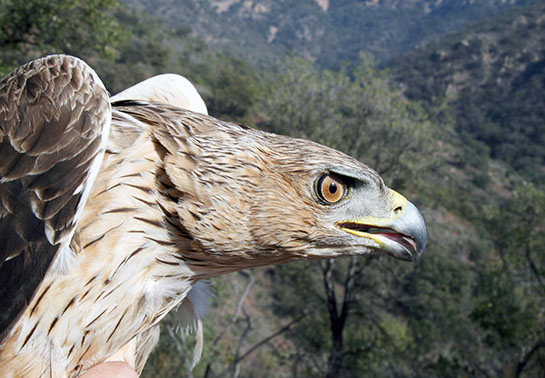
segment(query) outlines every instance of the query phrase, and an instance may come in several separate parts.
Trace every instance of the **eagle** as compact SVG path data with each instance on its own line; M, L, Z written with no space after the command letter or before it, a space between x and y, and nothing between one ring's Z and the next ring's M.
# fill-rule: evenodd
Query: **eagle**
M159 336L159 322L170 311L181 306L199 326L201 314L202 280L251 267L301 260L381 253L412 262L422 253L427 241L426 225L418 209L400 194L388 188L376 172L364 164L340 152L314 142L277 135L210 117L197 91L186 79L175 75L164 75L150 79L111 98L97 74L81 59L64 55L51 55L23 65L0 81L0 371L4 377L76 377L99 363L110 360L126 361L140 373Z

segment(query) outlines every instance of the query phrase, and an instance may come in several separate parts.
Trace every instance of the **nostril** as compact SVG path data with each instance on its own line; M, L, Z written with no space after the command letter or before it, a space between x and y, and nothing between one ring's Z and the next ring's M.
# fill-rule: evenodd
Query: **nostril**
M403 209L402 206L399 206L395 208L394 211L395 214L399 214L401 213Z

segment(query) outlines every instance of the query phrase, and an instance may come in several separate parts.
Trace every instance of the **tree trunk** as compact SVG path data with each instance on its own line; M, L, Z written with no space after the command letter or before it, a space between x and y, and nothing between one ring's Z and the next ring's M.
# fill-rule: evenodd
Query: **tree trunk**
M330 320L330 325L332 346L330 351L326 376L328 378L339 377L342 366L344 357L346 353L343 343L343 332L354 298L355 282L362 272L358 269L356 257L351 257L347 270L344 276L344 282L342 286L342 302L339 302L334 288L333 269L333 260L325 260L321 262L326 299ZM369 264L369 258L365 264Z
M343 343L342 328L338 327L334 324L332 324L332 346L329 357L328 362L328 370L326 376L328 378L334 378L339 377L340 371L342 367L343 360L344 354L343 347Z
M344 355L343 346L343 330L346 318L344 305L339 314L336 294L334 288L334 284L332 275L333 267L333 260L326 260L322 262L323 280L326 294L328 311L330 318L330 324L332 345L328 360L328 367L326 377L331 378L338 377L341 369Z

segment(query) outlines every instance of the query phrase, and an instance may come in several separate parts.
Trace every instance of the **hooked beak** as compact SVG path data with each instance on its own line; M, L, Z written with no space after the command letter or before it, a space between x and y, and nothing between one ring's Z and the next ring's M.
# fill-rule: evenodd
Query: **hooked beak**
M392 201L390 214L385 218L369 217L363 217L350 221L345 221L337 222L337 226L342 230L356 236L366 238L375 242L377 249L398 259L409 261L414 261L422 254L427 242L427 231L424 219L417 208L400 194L390 189L390 193Z

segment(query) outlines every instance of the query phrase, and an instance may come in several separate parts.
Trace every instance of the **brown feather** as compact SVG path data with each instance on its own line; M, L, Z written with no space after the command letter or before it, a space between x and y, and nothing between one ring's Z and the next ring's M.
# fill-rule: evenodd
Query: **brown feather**
M372 241L349 234L335 225L337 221L367 216L385 220L393 210L392 196L380 177L372 169L346 155L316 143L267 133L165 104L125 101L115 104L111 116L106 93L91 69L75 58L56 56L28 63L0 82L0 151L7 159L0 161L0 241L1 251L0 286L0 325L4 342L0 344L0 370L7 376L77 376L98 363L110 359L124 359L140 372L158 337L158 323L171 310L179 305L198 318L190 291L194 293L199 280L250 267L291 261L370 253L380 248ZM319 177L332 171L360 184L346 201L333 205L326 204L316 195L315 184ZM102 156L101 136L111 117L111 135L96 180L90 180L92 165ZM81 193L91 190L85 204Z
M81 203L81 191L75 194L75 189L88 178L90 168L94 160L100 157L100 142L102 130L110 121L110 108L106 91L82 61L67 56L53 56L34 61L21 67L0 82L0 153L2 157L0 165L0 197L2 201L2 216L0 220L0 241L4 242L0 258L0 340L5 338L10 327L29 303L60 247L59 241L72 233L76 224L74 217L77 208ZM88 116L82 117L81 113L92 114L94 119L91 123Z

